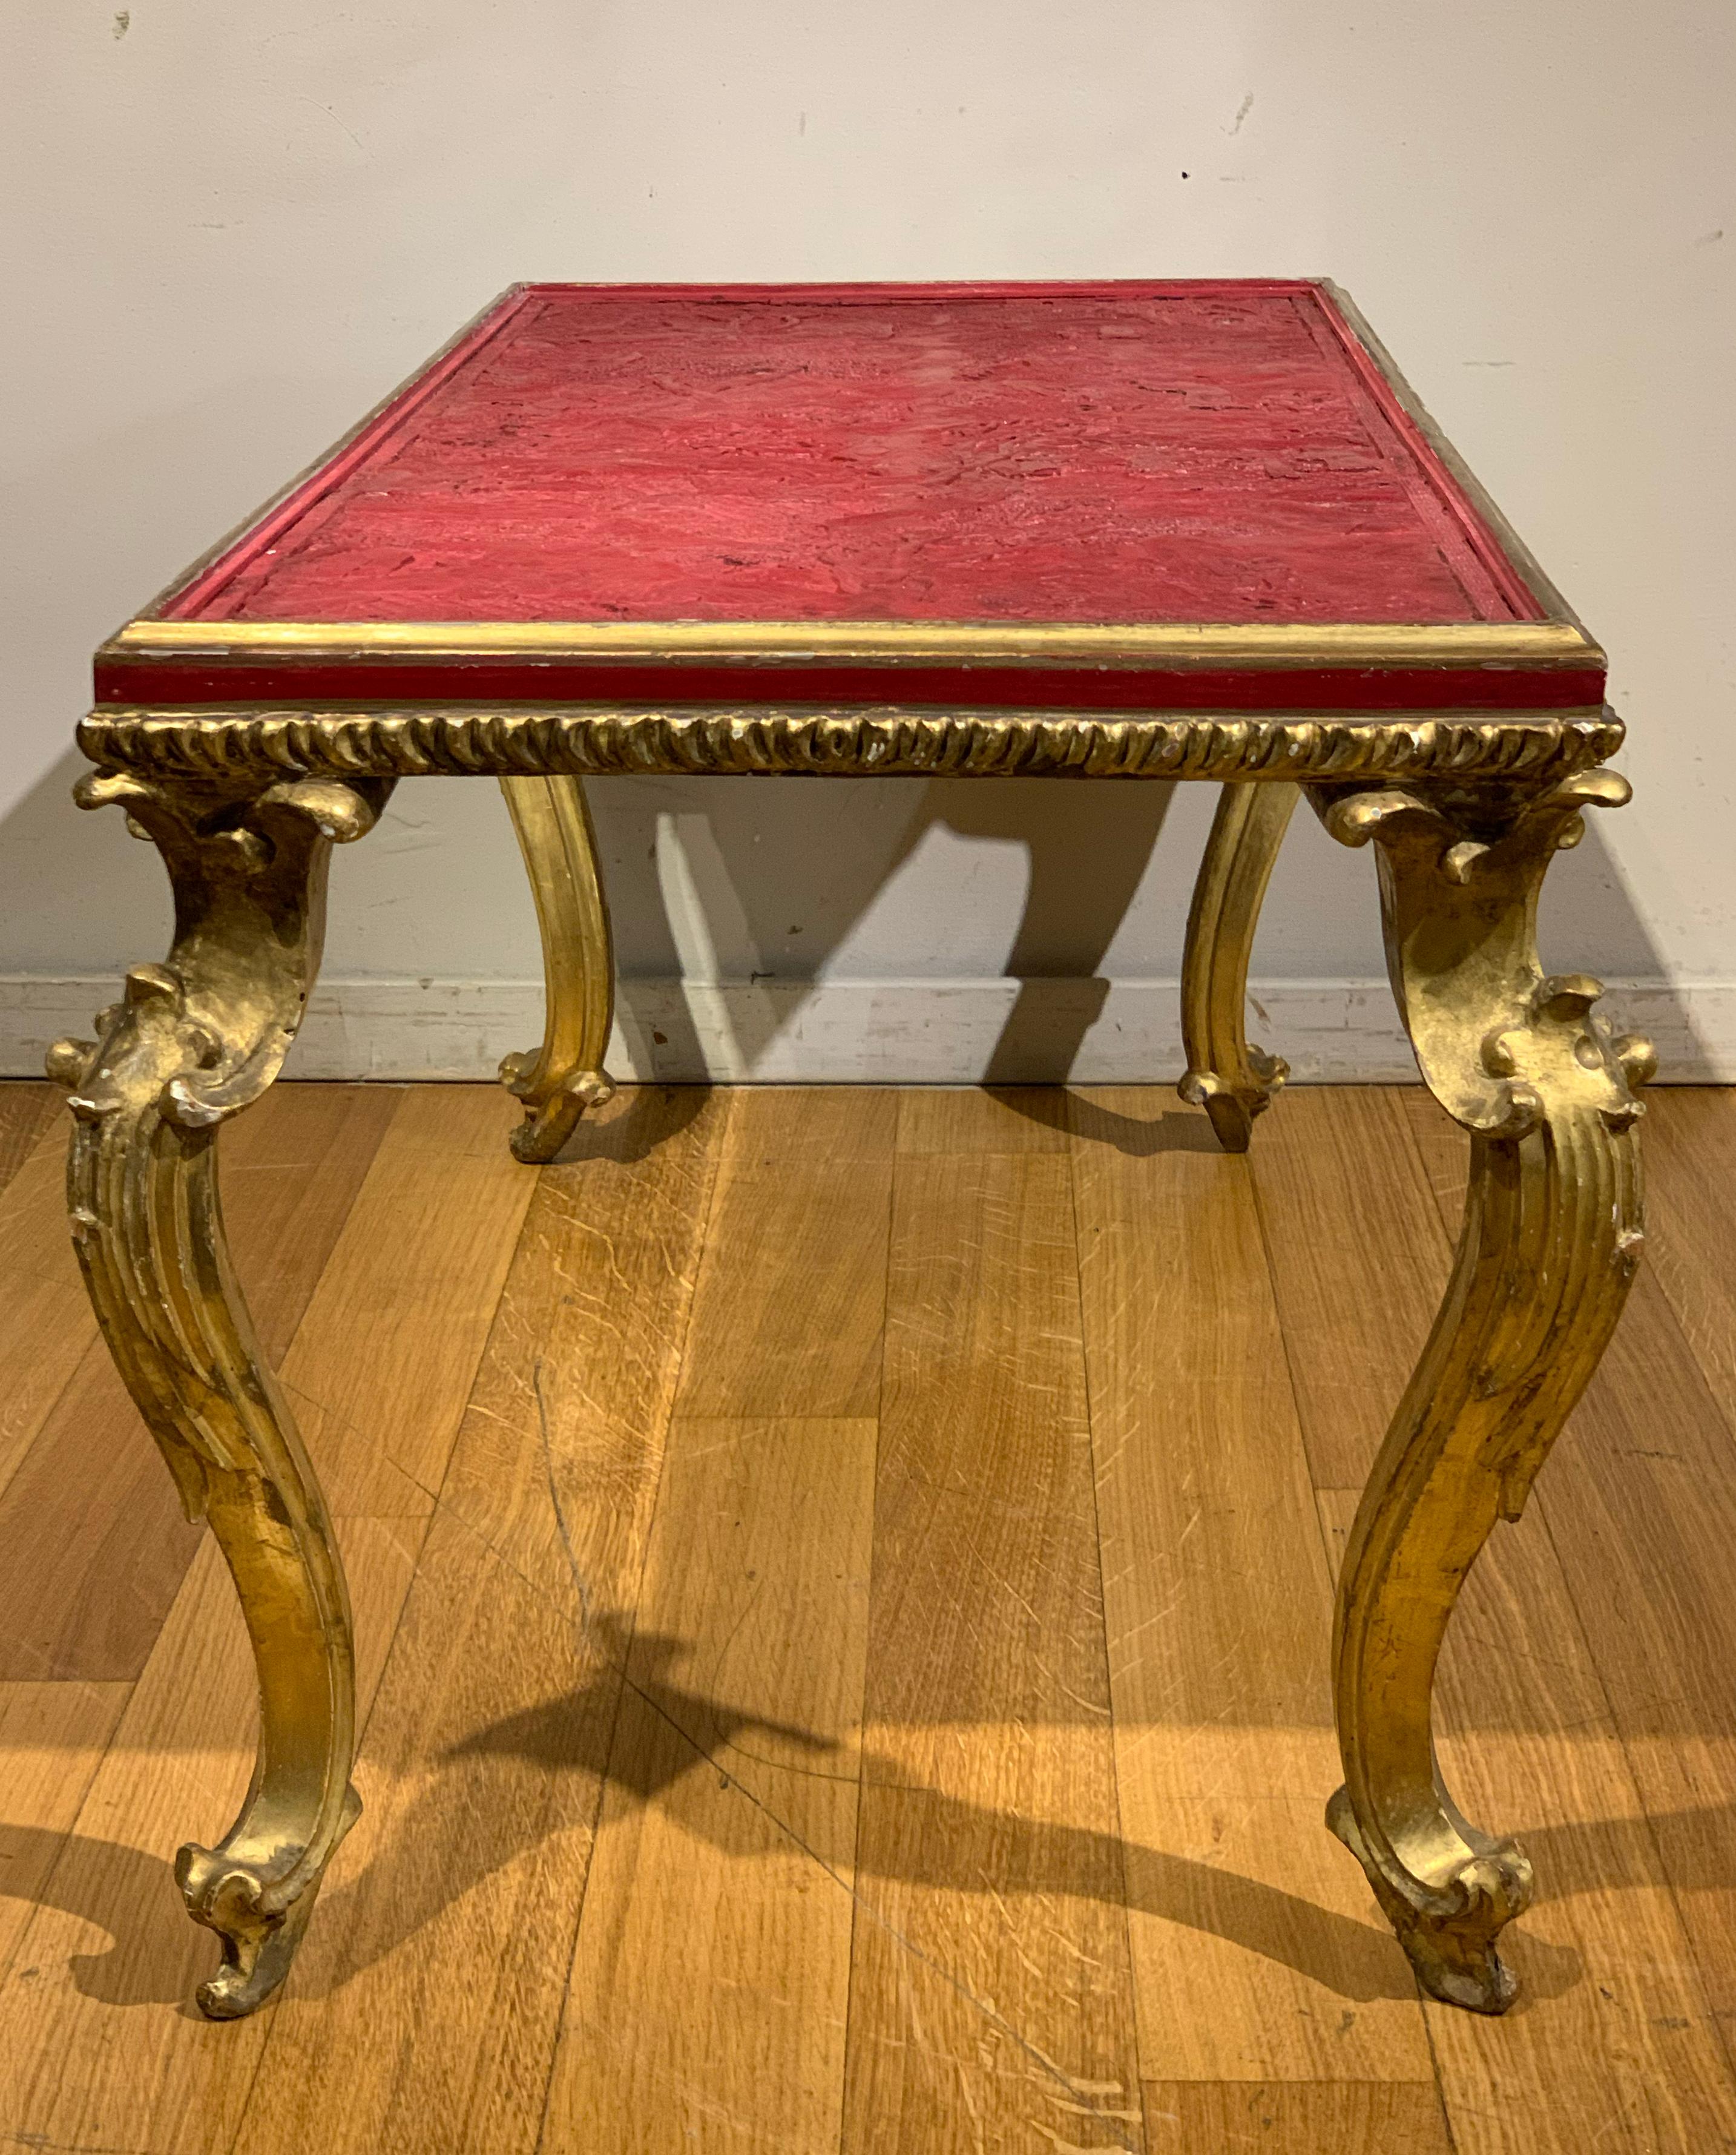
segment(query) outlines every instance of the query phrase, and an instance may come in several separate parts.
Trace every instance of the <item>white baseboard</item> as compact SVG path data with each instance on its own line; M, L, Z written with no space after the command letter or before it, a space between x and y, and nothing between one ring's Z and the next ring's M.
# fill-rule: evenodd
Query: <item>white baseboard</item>
M1175 981L979 978L689 982L650 978L622 980L610 1067L618 1077L692 1082L970 1083L989 1078L1007 1082L1139 1083L1174 1079L1182 1070ZM543 996L539 980L327 980L318 989L285 1074L300 1078L469 1079L492 1078L501 1054L540 1039ZM1413 1083L1416 1074L1384 979L1257 981L1250 993L1250 1034L1289 1061L1295 1082ZM1605 1009L1617 1026L1654 1038L1666 1082L1736 1083L1736 981L1675 984L1654 980L1611 981ZM0 1076L39 1076L48 1045L66 1034L89 1037L94 1012L117 997L115 979L0 976Z

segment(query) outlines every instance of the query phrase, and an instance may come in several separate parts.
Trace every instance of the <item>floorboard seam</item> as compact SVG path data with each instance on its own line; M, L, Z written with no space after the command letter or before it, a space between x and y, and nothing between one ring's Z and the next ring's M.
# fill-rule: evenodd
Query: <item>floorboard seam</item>
M1070 1088L1064 1094L1065 1162L1074 1255L1073 1277L1076 1305L1092 1502L1093 1543L1098 1581L1099 1623L1103 1643L1105 1696L1109 1708L1109 1757L1114 1797L1117 1861L1120 1874L1122 1926L1127 1959L1131 2032L1138 2084L1141 2139L1149 2139L1145 2122L1145 2061L1140 2051L1140 2019L1135 1984L1132 1912L1127 1888L1126 1861L1127 1830L1122 1800L1119 1727L1115 1709L1114 1673L1109 1638L1106 1582L1104 1575L1103 1538L1098 1488L1098 1436L1083 1287L1083 1236L1081 1226L1076 1168L1078 1145L1085 1142L1073 1127L1069 1107L1073 1096Z
M1330 1537L1318 1501L1323 1492L1314 1480L1313 1461L1308 1454L1299 1380L1285 1322L1257 1165L1250 1159L1248 1170L1254 1213L1273 1313L1284 1357L1286 1373L1310 1487L1314 1496L1314 1522L1336 1608L1337 1579ZM1436 2101L1448 2147L1456 2155L1458 2145L1431 2019L1419 1989L1416 1990L1416 2007L1431 2067ZM1401 1124L1404 1144L1414 1158L1437 1225L1445 1229L1420 1149L1407 1120ZM1336 1707L1332 1702L1332 1717L1335 1726ZM1328 1831L1323 1814L1321 1831Z
M700 1213L695 1260L680 1323L680 1341L661 1415L661 1437L653 1489L640 1553L631 1618L627 1624L591 1825L591 1845L576 1908L534 2150L539 2155L545 2144L566 2031L577 1948L589 1896L591 1871L619 1728L622 1698L632 1680L627 1673L644 1588L644 1578L660 1503L672 1421L681 1389L700 1273L707 1254L735 1118L727 1101L719 1118L722 1127L709 1149L710 1169ZM533 1364L533 1390L536 1401L548 1492L555 1523L578 1597L581 1635L589 1634L588 1600L559 1492L541 1381L542 1358L539 1354Z

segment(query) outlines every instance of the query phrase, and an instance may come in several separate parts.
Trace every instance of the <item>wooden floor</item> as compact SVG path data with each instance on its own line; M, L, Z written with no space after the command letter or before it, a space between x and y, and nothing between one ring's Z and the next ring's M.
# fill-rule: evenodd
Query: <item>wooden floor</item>
M208 2025L187 2004L215 1948L182 1916L170 1867L179 1841L219 1835L248 1782L252 1676L227 1584L111 1374L67 1252L56 1103L18 1085L0 1089L0 2147L135 2155L950 2155L1140 2150L1196 2155L1606 2155L1736 2146L1736 1093L1661 1092L1649 1118L1652 1252L1611 1354L1520 1526L1499 1531L1462 1605L1443 1675L1446 1767L1471 1815L1525 1839L1540 1898L1510 1937L1525 2000L1501 2022L1421 2004L1354 1866L1320 1823L1336 1775L1326 1667L1334 1552L1446 1276L1462 1146L1426 1096L1403 1089L1294 1090L1234 1160L1162 1092L643 1091L618 1098L565 1165L535 1174L507 1155L512 1103L480 1088L281 1087L227 1134L225 1195L240 1267L333 1501L356 1600L364 1698L363 1820L339 1856L287 1993L249 2022Z

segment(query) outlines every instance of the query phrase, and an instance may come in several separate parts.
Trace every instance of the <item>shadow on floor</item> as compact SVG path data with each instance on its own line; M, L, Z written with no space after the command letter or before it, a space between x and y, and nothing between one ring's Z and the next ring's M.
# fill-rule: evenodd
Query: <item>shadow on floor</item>
M629 1640L621 1619L602 1619L608 1663L576 1690L490 1723L443 1752L390 1820L383 1844L356 1876L342 1852L291 1984L301 1996L330 1994L412 1938L480 1884L560 1831L593 1825L609 1789L633 1804L658 1804L733 1857L793 1848L858 1902L858 1919L892 1927L875 1887L879 1880L950 1891L1100 1900L1220 1938L1299 1972L1348 2004L1411 1995L1409 1968L1385 1930L1324 1908L1266 1881L1101 1832L1022 1818L927 1788L873 1751L859 1761L865 1784L920 1805L920 1831L856 1838L853 1806L839 1805L839 1846L807 1840L783 1819L777 1791L795 1776L855 1780L857 1757L804 1728L756 1717L680 1685L669 1672L687 1642L663 1635ZM35 1898L115 1937L109 1951L72 1956L73 1978L82 1994L111 2004L185 2004L199 1974L214 1962L214 1943L185 1922L169 1861L94 1838L14 1827L3 1844L15 1876L48 1870ZM1570 1879L1571 1892L1657 1886L1656 1833L1720 1852L1696 1886L1736 1885L1736 1805L1654 1820L1621 1818L1521 1831L1547 1902L1552 1877ZM1578 1954L1529 1934L1523 1922L1508 1937L1524 1987L1520 2004L1559 1995L1584 1978ZM904 1856L896 1868L875 1861L892 1845Z
M1107 1145L1130 1157L1145 1158L1171 1152L1220 1153L1221 1149L1202 1110L1168 1107L1150 1116L1125 1114L1083 1093L1057 1085L1006 1085L953 1089L980 1090L1010 1113L1044 1128L1065 1131L1084 1142ZM566 1165L602 1157L622 1164L638 1161L698 1117L714 1088L707 1084L641 1084L623 1086L619 1098L623 1105L606 1121L583 1119L558 1156L558 1165ZM1139 1089L1147 1098L1164 1096L1155 1088Z
M557 1165L567 1165L603 1156L621 1165L640 1162L691 1124L703 1111L713 1088L708 1084L663 1084L627 1081L615 1097L618 1105L603 1124L586 1115L557 1155Z

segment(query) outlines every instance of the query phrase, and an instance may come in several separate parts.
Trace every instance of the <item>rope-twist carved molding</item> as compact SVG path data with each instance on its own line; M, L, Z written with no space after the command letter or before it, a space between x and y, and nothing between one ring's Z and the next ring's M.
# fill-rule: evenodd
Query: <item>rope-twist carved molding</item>
M1052 713L887 709L852 712L705 708L699 710L392 709L345 711L101 709L85 719L79 739L93 762L161 779L210 783L258 776L580 774L1025 775L1230 781L1358 778L1545 781L1600 762L1620 747L1623 727L1611 714L1358 719L1170 715L1075 716Z

